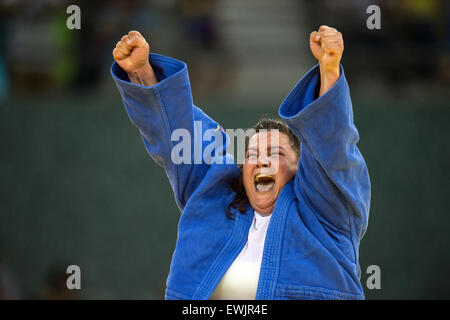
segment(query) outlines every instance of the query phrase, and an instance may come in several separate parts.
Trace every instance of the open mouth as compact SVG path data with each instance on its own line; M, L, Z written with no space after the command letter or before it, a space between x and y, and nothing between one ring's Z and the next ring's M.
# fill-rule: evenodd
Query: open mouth
M256 190L260 192L270 191L273 187L275 183L275 179L273 175L265 174L258 174L257 176L256 174L254 181Z

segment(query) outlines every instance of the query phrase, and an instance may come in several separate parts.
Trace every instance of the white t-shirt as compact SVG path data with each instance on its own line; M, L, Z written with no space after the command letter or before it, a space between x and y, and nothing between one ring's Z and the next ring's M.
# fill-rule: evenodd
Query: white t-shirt
M213 293L210 299L221 300L254 300L256 295L261 263L263 252L266 233L271 218L271 214L262 216L255 211L253 222L249 230L248 240L245 246L223 277L219 284Z

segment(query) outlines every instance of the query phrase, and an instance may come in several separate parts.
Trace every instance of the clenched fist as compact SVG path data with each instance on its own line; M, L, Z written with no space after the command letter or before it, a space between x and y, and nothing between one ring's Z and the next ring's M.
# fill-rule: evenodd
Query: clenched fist
M339 65L341 60L344 49L344 46L342 34L334 28L323 25L317 31L313 31L310 35L310 46L312 54L318 61L320 67L321 77L321 86L320 95L326 92L336 82L339 77L340 71Z
M147 86L152 86L158 82L151 66L148 60L149 52L149 45L142 35L137 31L130 31L128 35L124 35L113 50L113 57L122 69L127 72L131 82Z
M340 32L333 28L326 26L321 26L318 31L312 31L309 40L309 44L311 48L311 52L317 60L321 66L325 67L328 70L334 70L339 67L339 63L341 60L342 54L344 51L344 41Z

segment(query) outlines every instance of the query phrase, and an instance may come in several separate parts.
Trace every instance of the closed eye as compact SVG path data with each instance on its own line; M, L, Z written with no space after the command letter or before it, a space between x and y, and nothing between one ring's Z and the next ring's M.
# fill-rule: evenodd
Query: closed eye
M279 157L280 156L284 156L284 154L280 152L273 152L272 151L271 156L275 156Z

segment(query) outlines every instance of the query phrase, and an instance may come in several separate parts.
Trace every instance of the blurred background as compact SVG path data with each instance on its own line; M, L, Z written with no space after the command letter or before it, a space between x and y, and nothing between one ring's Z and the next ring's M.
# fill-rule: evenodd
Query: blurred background
M188 62L195 104L221 123L224 128L249 128L263 114L276 117L278 107L294 85L315 63L309 49L309 33L324 24L336 27L344 34L345 50L342 63L351 89L355 119L360 135L359 147L368 164L372 185L372 197L369 227L360 247L361 279L367 299L450 299L450 173L450 2L441 0L364 1L360 0L299 1L291 0L110 0L96 1L2 0L0 7L0 299L162 299L177 234L178 213L166 175L148 156L137 131L129 121L109 70L113 61L111 52L117 41L131 29L139 30L149 41L152 51ZM81 290L68 291L65 286L67 266L73 264L81 267ZM81 30L68 30L66 7L75 3L81 8ZM368 30L366 8L372 4L381 7L381 30ZM381 270L381 290L368 290L366 268L377 264Z

